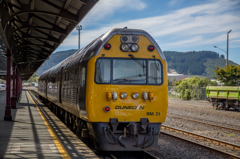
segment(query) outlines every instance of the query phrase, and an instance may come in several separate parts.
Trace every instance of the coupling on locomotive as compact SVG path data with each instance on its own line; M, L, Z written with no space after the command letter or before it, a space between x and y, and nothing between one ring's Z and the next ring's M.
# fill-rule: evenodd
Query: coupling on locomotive
M57 65L43 73L39 79L39 97L45 103L59 116L69 125L84 137L89 136L97 149L105 151L130 151L153 150L157 147L161 125L165 120L167 114L168 104L168 92L167 65L165 57L157 43L146 31L135 29L113 29L99 37Z

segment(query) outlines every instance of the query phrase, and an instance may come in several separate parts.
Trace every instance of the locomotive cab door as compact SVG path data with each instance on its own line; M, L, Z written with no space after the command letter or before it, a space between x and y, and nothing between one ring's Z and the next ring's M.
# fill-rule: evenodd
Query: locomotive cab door
M79 114L81 118L85 118L85 119L87 118L86 107L85 103L86 93L86 68L83 64L83 66L79 66L79 70L78 85L78 89L77 102L77 106Z
M77 88L78 89L77 92L77 107L79 114L80 117L80 92L81 86L80 86L81 72L81 66L79 66L78 71L78 75Z

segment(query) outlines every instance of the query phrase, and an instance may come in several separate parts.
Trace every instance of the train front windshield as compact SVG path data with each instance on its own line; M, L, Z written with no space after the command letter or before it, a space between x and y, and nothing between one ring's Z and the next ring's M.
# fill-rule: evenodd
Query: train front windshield
M145 59L127 59L107 58L101 58L97 60L96 65L95 82L101 84L133 84L148 84L152 85L153 84L158 85L162 83L162 66L159 60Z

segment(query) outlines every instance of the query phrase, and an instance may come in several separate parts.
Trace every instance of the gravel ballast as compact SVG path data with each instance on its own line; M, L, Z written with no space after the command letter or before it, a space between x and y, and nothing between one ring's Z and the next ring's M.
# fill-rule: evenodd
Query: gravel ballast
M217 124L223 126L227 124L232 125L233 129L235 124L239 129L240 124L239 120L240 116L240 112L236 111L232 111L217 110L213 109L211 103L204 101L186 101L178 99L169 99L169 103L168 114L175 115L177 116L191 119L191 117L196 119L196 118L200 119L198 121L204 120L208 120L213 122L210 124L214 124L214 122L221 122ZM156 151L150 152L160 158L227 158L227 157L213 151L202 148L198 146L161 134L159 139L159 143ZM230 130L225 128L221 128L204 124L177 118L169 115L166 119L164 125L173 127L188 131L199 134L199 135L203 135L221 140L235 144L240 146L240 132L238 131Z

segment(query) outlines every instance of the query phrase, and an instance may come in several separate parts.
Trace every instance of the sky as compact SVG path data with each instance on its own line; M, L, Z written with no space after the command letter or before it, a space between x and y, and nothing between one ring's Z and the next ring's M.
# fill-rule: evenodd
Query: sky
M101 35L114 28L122 28L126 27L130 29L141 29L146 31L156 40L162 51L178 51L180 52L210 50L226 56L227 46L227 34L229 30L233 30L229 34L229 59L236 63L240 64L240 0L100 0L79 24L82 25L81 36L81 48L93 40ZM78 49L78 31L74 29L72 32L57 49L56 51L59 51L73 49ZM215 45L219 48L214 48Z

